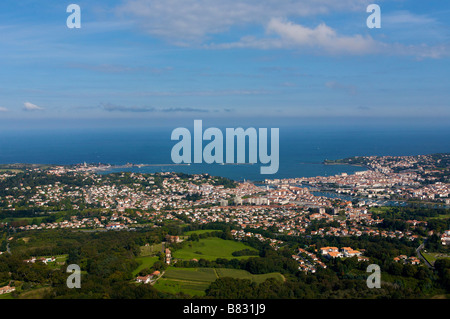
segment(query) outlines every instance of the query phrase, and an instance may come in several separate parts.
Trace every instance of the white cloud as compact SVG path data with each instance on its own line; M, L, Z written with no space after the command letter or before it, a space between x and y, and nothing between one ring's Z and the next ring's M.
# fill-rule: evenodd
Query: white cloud
M327 50L328 52L343 53L369 53L377 50L378 43L369 36L364 37L360 35L346 36L338 35L336 31L323 23L319 24L316 28L312 29L291 22L278 19L272 19L267 28L267 32L278 34L285 44L290 42L293 46L308 47L314 47Z
M273 49L298 49L302 52L321 54L376 54L413 56L419 59L426 58L439 58L450 55L449 44L442 45L442 35L432 27L436 25L436 20L429 16L414 14L408 11L382 12L382 27L391 26L390 30L405 30L405 32L395 32L396 39L376 40L369 35L356 34L344 35L324 23L311 28L291 21L303 20L320 16L326 17L341 13L358 12L366 14L366 7L374 0L235 0L231 1L217 0L125 0L113 10L128 24L134 24L144 32L154 37L160 38L172 44L184 46L201 45L205 48L223 49L238 48ZM252 27L263 27L266 31L266 35L241 34ZM217 42L217 35L233 36L238 28L241 35L239 39ZM416 39L415 35L419 34L418 30L411 30L411 25L423 27L422 36ZM435 43L429 42L435 38Z
M357 34L349 36L341 35L335 30L323 23L314 28L309 28L286 20L276 19L272 19L266 27L266 36L259 38L251 36L245 36L236 42L205 45L209 48L225 49L240 48L271 49L296 49L304 52L320 54L350 55L378 54L404 56L412 56L418 59L431 58L435 59L445 57L450 55L450 49L448 45L443 44L439 45L417 44L406 45L401 43L391 43L378 41L369 36L364 36Z
M339 11L352 11L359 10L364 12L369 0L282 0L235 0L231 1L207 0L126 0L123 5L116 8L116 13L120 16L132 19L146 32L154 36L160 37L172 43L185 44L193 42L201 42L209 35L225 32L234 26L265 25L274 17L305 17Z
M4 107L0 107L0 112L7 112L8 110L8 109Z
M29 111L44 110L44 108L36 105L29 102L25 102L24 105L24 109L25 111Z
M263 49L279 48L310 49L322 52L337 54L347 53L348 54L362 54L378 52L384 45L376 41L369 36L356 35L350 36L339 35L335 30L323 23L314 28L309 28L286 20L276 19L271 19L266 28L267 37L263 38L247 37L243 37L238 42L215 45L211 47L226 48L239 48L247 47ZM277 37L268 37L273 34Z

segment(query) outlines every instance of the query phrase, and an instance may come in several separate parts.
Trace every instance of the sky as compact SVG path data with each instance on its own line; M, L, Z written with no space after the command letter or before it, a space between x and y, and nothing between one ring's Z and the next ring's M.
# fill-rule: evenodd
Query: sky
M429 123L450 124L450 2L441 0L420 1L398 0L385 1L345 0L243 0L227 1L205 0L119 0L98 1L26 0L2 0L0 7L0 125L55 125L59 123L87 123L95 126L104 123L146 123L174 125L193 119L210 119L216 123L235 123L241 125L259 120L269 123L307 123L324 121L337 122L349 119L368 122L374 121L412 124ZM374 2L381 8L381 28L368 28L366 21L370 14L365 9ZM79 5L81 12L81 28L68 28L66 22L70 14L66 10L71 3Z

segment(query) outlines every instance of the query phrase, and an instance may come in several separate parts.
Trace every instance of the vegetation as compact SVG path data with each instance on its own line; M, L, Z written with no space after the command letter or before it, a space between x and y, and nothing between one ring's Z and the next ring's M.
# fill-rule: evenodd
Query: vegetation
M47 207L34 207L29 205L26 187L59 182L80 187L98 183L95 179L78 176L57 176L44 173L34 173L14 166L6 169L18 169L17 178L3 180L0 190L0 197L8 196L17 198L19 186L24 197L9 207L3 203L0 209L0 251L6 252L0 255L0 287L11 284L17 290L0 298L99 298L135 299L148 298L231 298L235 299L284 298L428 298L435 296L447 296L450 292L450 248L441 244L440 235L450 228L450 210L441 208L407 207L371 208L374 219L378 217L384 221L374 227L382 231L403 230L421 236L422 241L368 235L342 237L322 235L294 236L280 233L276 226L244 230L281 243L275 247L270 241L244 237L240 242L232 237L231 229L237 229L236 224L219 222L206 224L191 223L185 214L174 212L172 207L162 208L162 214L172 214L173 219L151 222L135 216L151 215L155 210L142 211L138 214L137 209L130 209L126 212L136 218L140 227L119 231L57 229L20 231L19 226L67 220L73 215L80 218L110 216L114 211L76 201L53 202ZM108 182L127 185L136 189L161 188L163 176L155 175L152 183L137 180L128 173L107 175ZM356 258L324 259L317 250L325 246L348 247L360 250L370 261L360 261ZM317 255L327 268L317 267L315 274L299 271L299 263L292 258L300 248ZM366 269L369 264L378 264L382 271L381 289L368 289L366 284L367 274ZM428 268L425 264L415 265L393 261L399 255L416 256L418 246L424 243L422 254L435 268ZM69 289L66 285L67 274L66 269L69 264L78 264L82 271L80 289ZM328 229L339 226L339 221L314 220L309 223L308 230ZM235 188L234 182L204 174L195 183L206 182ZM156 269L162 274L151 284L136 283L136 277L152 274ZM32 257L56 257L56 262L24 262ZM191 202L200 199L201 194L178 194ZM170 248L172 255L170 266L166 263L165 248ZM175 242L166 235L180 236L182 242ZM179 173L178 178L188 181L189 175ZM407 221L414 220L424 222L414 226ZM306 216L317 211L312 208Z
M214 260L218 258L234 258L233 253L237 251L241 251L245 249L257 252L256 250L249 247L244 244L239 242L221 239L216 237L201 239L198 241L188 241L184 244L182 248L175 251L173 253L174 258L185 260L200 259L210 260ZM240 256L239 258L247 258L244 256Z
M284 278L281 274L277 273L264 274L260 275L254 275L244 270L240 270L223 268L177 268L169 267L164 276L155 284L155 288L162 291L169 292L180 292L197 296L204 296L206 291L211 284L220 278L227 278L246 279L256 283L260 283L270 278L283 282Z

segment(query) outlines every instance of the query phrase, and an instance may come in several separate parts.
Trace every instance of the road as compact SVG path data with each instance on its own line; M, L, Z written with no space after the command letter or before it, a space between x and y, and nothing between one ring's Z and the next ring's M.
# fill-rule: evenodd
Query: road
M164 271L153 281L151 281L151 285L153 286L165 273L165 271Z
M426 241L425 239L424 243L421 244L416 250L417 256L424 261L424 262L429 268L433 269L434 267L422 256L421 251L424 247L424 245Z

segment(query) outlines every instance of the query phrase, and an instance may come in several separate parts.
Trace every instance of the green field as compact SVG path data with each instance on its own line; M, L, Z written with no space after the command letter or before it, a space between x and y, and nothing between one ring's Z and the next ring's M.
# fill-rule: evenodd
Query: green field
M431 217L428 219L448 219L450 218L450 214L443 214L445 215L440 215L435 217Z
M266 279L270 278L274 278L280 281L284 281L284 277L282 274L278 273L259 274L257 275L252 274L247 271L243 270L235 269L220 268L216 269L219 276L220 277L229 277L243 279L248 279L256 283L260 283L265 281Z
M188 282L184 282L168 279L161 278L157 282L154 287L158 290L169 293L175 294L181 292L193 296L205 296L205 290L209 287L210 283L208 282L198 282L192 281Z
M219 278L225 277L229 277L241 279L249 279L256 283L260 283L269 278L274 278L283 282L284 278L280 273L272 273L268 274L254 275L244 270L220 268L181 268L169 267L162 278L157 281L155 288L161 291L172 293L183 292L183 293L195 296L204 296L206 290L212 282Z
M48 263L49 267L53 268L54 269L60 269L63 264L65 264L68 257L68 254L63 254L65 255L59 255L55 256L56 261ZM49 257L51 256L46 256Z
M21 293L18 298L21 299L43 299L45 294L49 292L52 289L49 287L41 287L43 288L39 288L31 290L24 292Z
M170 267L165 271L164 277L168 279L184 280L191 281L196 281L211 282L218 278L213 268L178 268Z
M210 237L212 238L201 239L197 242L198 241L193 241L185 242L182 249L177 250L173 253L173 257L177 259L189 260L193 259L197 259L214 260L218 258L233 259L233 258L242 259L246 259L250 257L246 256L233 257L232 252L239 251L244 249L257 250L240 242L229 240L224 240L220 238L214 237Z
M206 229L208 230L200 230L190 231L183 234L188 236L194 234L201 234L213 232L221 232L221 230L216 230L208 229L210 230Z
M437 259L442 258L450 258L450 255L446 254L439 253L433 252L428 252L426 253L422 251L421 253L424 258L432 265L434 266L434 263Z
M159 252L162 252L162 243L158 243L160 244L155 244L147 246L141 246L140 249L140 256L152 256Z
M434 263L436 260L435 256L431 253L424 253L422 250L421 254L428 262L429 263L432 265L434 265Z
M183 293L195 296L202 296L205 294L205 290L209 287L210 283L214 281L218 278L213 268L179 268L169 267L162 278L158 280L154 287L161 291L172 293L183 292Z
M11 293L6 293L8 294L4 294L0 295L0 299L15 299L13 298Z
M18 292L18 296L14 297L13 298L12 293L8 293L6 294L0 295L0 299L43 299L45 294L49 292L52 289L49 287L40 287L25 291L26 292L22 291L22 287L17 287L15 293L17 294Z
M140 257L137 257L135 260L141 263L133 272L133 276L137 276L141 270L145 269L146 268L151 268L155 262L159 260L159 259L156 255L157 253L162 251L162 243L158 243L160 244L155 244L147 246L141 246L140 249Z
M142 263L133 271L133 275L134 277L137 276L140 271L146 268L151 268L155 262L159 260L160 259L156 256L147 256L143 257L139 257L135 260Z

